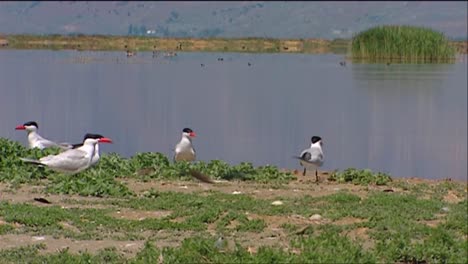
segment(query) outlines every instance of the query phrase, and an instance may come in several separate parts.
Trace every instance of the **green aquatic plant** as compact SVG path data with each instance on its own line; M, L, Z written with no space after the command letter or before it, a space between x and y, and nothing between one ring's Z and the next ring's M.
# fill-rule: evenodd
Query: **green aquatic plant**
M431 29L427 28L411 26L403 26L385 25L371 28L360 33L353 37L352 42L352 57L357 59L378 60L396 60L404 62L419 62L423 61L432 62L442 62L455 58L455 48L449 42L443 34Z

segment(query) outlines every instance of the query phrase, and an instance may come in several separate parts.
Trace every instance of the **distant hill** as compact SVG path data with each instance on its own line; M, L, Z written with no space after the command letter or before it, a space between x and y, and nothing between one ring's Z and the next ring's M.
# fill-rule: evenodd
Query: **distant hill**
M23 33L32 34L75 34L150 35L164 37L262 37L285 38L324 38L329 39L350 37L355 33L376 25L387 24L404 24L430 27L442 32L452 39L467 39L467 1L450 2L315 2L147 2L120 1L108 2L54 2L30 1L28 2L0 2L0 33L13 34Z

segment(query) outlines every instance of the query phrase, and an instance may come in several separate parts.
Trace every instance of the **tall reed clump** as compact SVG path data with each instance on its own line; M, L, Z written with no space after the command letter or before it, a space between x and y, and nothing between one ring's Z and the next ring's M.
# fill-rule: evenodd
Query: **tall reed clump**
M455 50L443 34L431 29L411 26L401 26L387 25L372 28L362 32L353 37L352 44L352 57L357 59L376 60L396 60L404 62L442 62L455 58Z

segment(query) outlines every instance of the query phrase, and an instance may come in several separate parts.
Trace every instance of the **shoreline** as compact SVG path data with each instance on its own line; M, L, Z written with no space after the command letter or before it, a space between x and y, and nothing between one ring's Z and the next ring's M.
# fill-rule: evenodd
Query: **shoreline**
M60 50L97 51L127 51L132 52L147 51L162 52L160 51L185 52L229 52L252 53L294 53L317 54L333 53L336 54L348 54L350 49L351 39L336 39L332 40L315 38L307 39L285 39L263 38L169 38L137 36L89 35L68 36L66 35L16 35L0 34L0 49L37 49ZM456 49L458 54L468 54L468 41L449 41Z

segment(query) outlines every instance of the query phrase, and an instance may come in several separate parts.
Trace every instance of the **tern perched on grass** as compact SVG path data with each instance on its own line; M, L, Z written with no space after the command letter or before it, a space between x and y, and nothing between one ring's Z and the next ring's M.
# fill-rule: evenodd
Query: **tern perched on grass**
M24 162L33 164L41 166L45 166L53 170L60 172L71 174L75 174L84 170L90 167L91 165L95 150L95 145L99 143L112 143L112 140L101 135L97 134L86 134L84 138L83 145L74 149L69 149L56 155L49 155L36 160L25 158L21 158Z
M94 166L99 161L100 157L99 146L99 142L95 144L94 154L91 161L91 166ZM74 149L76 149L83 146L85 138L83 139L83 143L73 144L72 147ZM85 137L88 136L95 136L97 137L101 135L96 134L86 134Z
M192 144L192 140L196 135L191 128L184 128L182 132L182 137L180 141L176 144L175 149L174 160L175 162L182 161L186 161L190 162L195 161L196 157L196 153L194 149ZM194 177L203 182L210 183L215 183L209 176L202 173L191 168L190 174Z
M14 129L19 130L26 130L28 134L28 138L29 148L36 148L43 149L51 147L58 147L62 149L69 149L73 146L67 143L57 143L50 140L44 138L38 134L37 129L38 131L38 126L37 122L33 121L29 121L21 125L18 126Z
M175 150L174 161L194 161L196 158L196 153L193 147L192 143L192 139L196 136L195 132L193 132L193 130L189 128L184 128L182 132L182 137L175 147Z
M311 147L302 151L299 157L298 156L294 156L294 158L296 158L300 160L300 164L304 167L303 174L304 177L307 169L311 170L315 170L316 180L317 183L318 181L318 175L317 168L322 166L324 161L324 158L322 148L322 141L321 137L317 136L313 136L311 139Z

